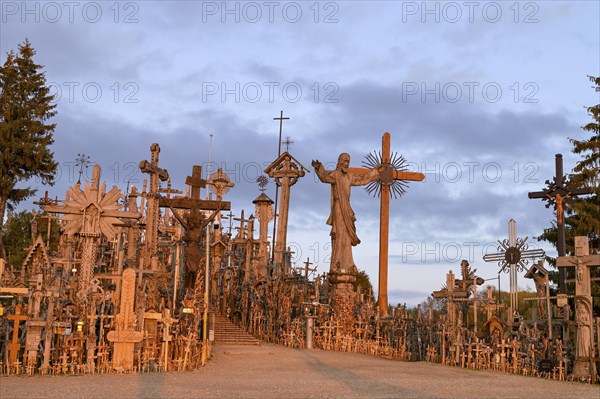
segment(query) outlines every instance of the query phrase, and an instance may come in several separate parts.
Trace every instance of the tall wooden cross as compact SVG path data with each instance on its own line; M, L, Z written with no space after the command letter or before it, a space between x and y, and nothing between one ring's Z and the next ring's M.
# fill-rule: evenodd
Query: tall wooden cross
M158 199L160 198L159 189L159 179L162 181L167 181L169 177L168 171L159 167L159 159L160 147L158 143L153 143L150 148L151 152L151 161L144 160L140 162L139 167L142 173L146 173L150 175L150 183L147 202L146 223L146 243L143 250L143 257L146 265L152 265L152 257L156 256L158 245L159 206Z
M595 191L590 187L576 188L572 181L568 181L564 176L563 171L563 161L562 154L555 154L555 176L552 182L550 180L546 180L547 187L541 191L528 193L528 197L531 199L554 200L557 217L557 230L558 234L557 247L558 256L566 256L566 243L564 223L564 200L571 195L571 197L580 195L591 194ZM566 293L566 268L559 266L559 286L558 288L560 293ZM546 205L547 208L552 204L550 200Z
M280 186L276 185L275 190L275 197L274 208L275 212L274 216L273 235L273 249L275 246L275 242L277 235L277 220L279 209L278 205L279 203L279 187ZM281 155L282 135L283 120L289 120L289 117L283 117L283 111L280 111L280 116L272 119L275 120L279 120L279 128L278 151L278 155L277 153L278 159ZM272 258L273 260L275 256L275 251L273 251Z
M188 244L186 247L186 288L192 288L195 283L199 268L200 252L200 244L205 227L215 218L220 210L230 210L230 202L221 201L203 200L200 197L200 189L206 186L206 180L202 179L202 167L194 164L192 174L186 178L186 185L191 188L190 198L171 198L159 197L159 205L162 207L167 207L172 210L174 216L186 231L186 240ZM185 221L175 210L176 208L191 211ZM213 212L208 218L204 218L201 214L201 210L212 210Z
M271 164L263 171L275 180L277 187L281 187L282 192L281 199L281 206L279 210L279 223L275 222L276 226L276 231L274 249L274 262L279 265L283 260L283 254L286 248L287 234L287 229L289 210L291 187L309 170L305 167L290 154L288 152L284 152Z
M587 378L591 377L593 382L595 382L596 371L595 370L594 353L593 302L593 298L591 294L591 286L590 269L593 267L600 267L600 255L590 255L589 246L589 239L585 236L575 237L575 257L562 256L557 258L556 266L563 267L574 267L576 276L575 281L575 319L577 327L577 335L575 359L573 370L573 375L577 378Z
M186 184L191 187L191 194L189 198L183 197L169 199L162 197L160 198L159 203L161 207L168 207L178 209L185 209L193 211L204 210L230 210L230 202L222 201L204 200L200 199L200 189L206 186L206 180L202 179L202 168L198 165L194 165L192 175L186 177Z
M512 321L512 314L516 309L518 297L517 278L517 271L526 269L526 265L530 259L543 257L546 253L541 249L535 249L529 250L526 242L528 237L521 239L517 238L516 231L516 222L512 218L508 223L508 240L499 241L498 253L490 254L486 254L482 259L487 262L497 262L501 268L500 271L509 272L510 278L510 311L507 319Z
M13 337L12 342L7 345L7 347L9 354L9 362L12 366L18 359L18 354L21 347L19 343L19 325L21 321L26 321L28 316L21 314L21 304L16 304L15 314L5 317L9 320L13 320Z
M389 244L389 214L390 186L395 181L422 181L426 178L424 174L417 172L397 171L391 163L391 140L390 133L384 132L382 139L381 164L386 166L380 174L381 193L380 202L380 226L379 249L379 269L378 292L378 301L379 315L383 317L387 315L388 301L388 296L387 292L388 284ZM350 172L366 174L370 169L360 168L349 168Z

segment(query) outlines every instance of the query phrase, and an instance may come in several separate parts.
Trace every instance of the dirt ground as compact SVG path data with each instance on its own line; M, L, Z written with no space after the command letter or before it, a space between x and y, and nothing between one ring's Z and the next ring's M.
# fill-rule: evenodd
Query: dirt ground
M86 376L30 377L0 377L0 399L17 398L194 398L483 398L557 398L600 399L600 387L577 383L549 381L537 378L509 375L496 372L460 369L428 363L408 363L359 354L301 350L265 344L256 347L240 346L214 346L212 359L207 366L199 371L176 373L112 374Z

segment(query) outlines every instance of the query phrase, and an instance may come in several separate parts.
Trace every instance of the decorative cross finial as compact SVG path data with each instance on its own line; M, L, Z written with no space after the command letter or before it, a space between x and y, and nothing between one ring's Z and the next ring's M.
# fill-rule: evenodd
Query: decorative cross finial
M284 144L286 147L286 152L290 151L289 150L289 147L294 144L294 142L288 135L285 140L284 140L282 144Z
M258 182L259 190L263 193L264 193L268 184L269 180L268 179L265 175L260 175L256 180L257 184Z
M81 177L84 171L84 169L87 170L91 162L89 156L87 156L83 153L78 153L76 159L76 166L79 167L79 175L78 179L77 184L81 184Z

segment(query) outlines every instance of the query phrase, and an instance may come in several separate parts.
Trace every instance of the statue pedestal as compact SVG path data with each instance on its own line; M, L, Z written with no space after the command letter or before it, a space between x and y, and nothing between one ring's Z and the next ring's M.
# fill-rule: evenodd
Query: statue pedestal
M572 376L577 379L587 379L591 377L596 371L591 368L592 364L589 359L576 359L574 363L573 371Z
M353 284L357 276L353 273L346 273L342 268L342 272L332 272L329 276L329 280L332 286L332 298L331 303L335 320L339 323L340 333L343 335L351 334L355 320L354 311L356 307L357 297L356 293L353 288Z

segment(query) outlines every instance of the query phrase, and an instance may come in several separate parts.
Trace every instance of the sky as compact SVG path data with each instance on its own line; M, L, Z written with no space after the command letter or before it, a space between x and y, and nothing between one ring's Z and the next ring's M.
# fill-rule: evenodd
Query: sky
M459 273L461 259L467 259L482 279L497 279L499 266L482 260L483 254L497 251L497 240L507 239L509 219L517 221L517 236L555 256L557 251L536 239L555 217L542 201L528 199L527 192L540 190L554 175L554 154L562 153L567 174L579 159L572 153L569 138L590 138L579 128L591 120L584 108L600 102L586 75L600 76L600 7L597 1L414 2L410 1L150 1L44 2L0 1L0 53L4 62L7 53L28 38L37 52L35 60L43 66L57 106L54 152L59 168L55 186L47 188L34 181L32 185L60 199L78 177L77 154L84 154L102 167L102 180L123 190L130 184L140 188L145 177L136 166L150 156L150 144L160 143L160 166L168 170L174 187L182 190L193 165L202 165L205 173L221 167L236 185L223 199L231 201L234 214L254 212L252 201L260 194L256 179L278 155L279 113L284 111L283 136L294 140L288 151L311 170L292 187L288 237L298 267L309 257L320 273L328 271L330 186L319 182L310 164L317 159L331 170L341 152L350 153L352 166L360 166L368 153L380 149L382 133L390 131L392 151L406 158L408 170L425 173L425 182L411 182L403 197L391 200L389 250L389 303L415 305L440 288L449 269ZM351 203L357 217L357 232L362 244L353 249L357 268L367 271L376 287L378 273L379 201L360 187L353 187ZM518 282L520 288L534 287L521 273ZM274 199L275 189L271 180L265 193ZM508 287L508 276L502 273L502 287ZM32 209L31 202L20 205Z

